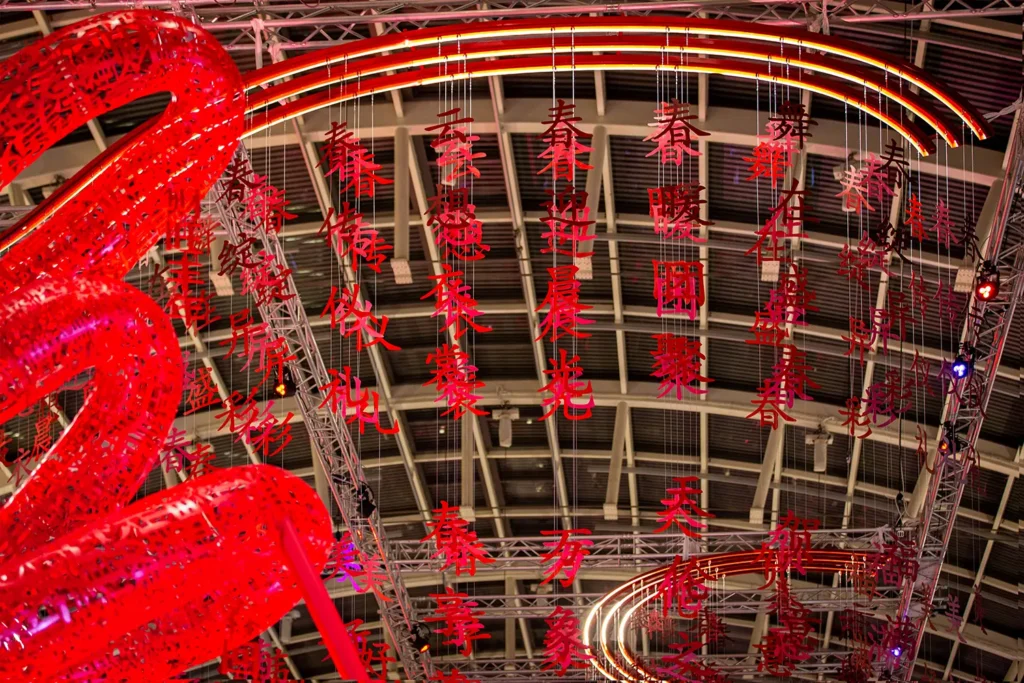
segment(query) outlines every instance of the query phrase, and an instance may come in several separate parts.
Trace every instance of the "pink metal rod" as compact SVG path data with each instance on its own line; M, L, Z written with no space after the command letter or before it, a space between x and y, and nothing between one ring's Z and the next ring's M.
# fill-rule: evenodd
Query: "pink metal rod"
M310 613L322 636L325 645L339 672L345 679L362 681L368 679L357 648L344 624L341 620L319 574L314 568L305 553L294 525L289 517L284 517L279 525L282 547L296 576Z

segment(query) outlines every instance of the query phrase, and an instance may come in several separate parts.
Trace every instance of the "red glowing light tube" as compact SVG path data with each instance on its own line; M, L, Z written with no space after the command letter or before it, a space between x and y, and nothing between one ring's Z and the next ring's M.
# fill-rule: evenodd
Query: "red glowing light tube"
M671 567L661 567L637 576L609 592L590 608L583 625L583 641L586 646L596 647L595 658L589 663L608 680L626 680L633 681L660 680L655 674L644 668L626 646L625 630L629 627L631 614L658 597L661 578ZM752 550L703 556L699 557L699 569L716 577L763 572L764 563L757 550ZM867 554L859 551L811 549L805 566L809 571L838 572L865 565ZM608 634L612 621L619 618L618 630L611 639ZM618 655L614 654L609 644L609 640L616 640Z
M222 48L204 30L164 13L126 12L98 16L52 34L0 64L0 187L5 186L52 145L91 118L151 93L169 91L173 97L165 112L111 147L22 220L0 242L0 422L7 420L85 371L93 373L83 406L65 433L0 511L0 681L32 682L110 680L139 683L162 680L257 636L301 596L274 521L286 517L294 526L301 549L315 568L324 566L332 538L329 516L315 493L303 481L273 466L253 466L214 473L125 507L154 463L181 398L182 365L173 326L155 303L121 279L167 230L194 209L229 162L243 128L242 82L236 68Z
M362 40L292 58L257 71L248 77L245 87L249 90L315 69L340 64L350 65L357 59L429 45L436 51L440 43L457 43L464 47L474 40L489 40L538 36L552 40L555 36L571 34L578 39L586 34L612 34L621 39L624 35L649 34L658 37L669 52L674 49L666 40L666 35L703 36L760 42L800 49L803 54L818 52L882 70L890 77L905 80L943 103L980 139L986 139L991 133L990 124L966 99L934 79L922 69L852 40L810 33L800 29L769 26L732 20L650 16L646 17L559 17L474 23L434 27Z
M558 55L554 57L533 57L502 59L480 63L468 63L462 70L452 73L443 67L422 68L341 85L337 89L313 94L268 111L258 113L249 120L245 135L250 136L277 124L319 109L365 96L415 86L497 75L520 73L549 73L553 70L626 70L671 71L717 74L775 83L808 90L843 101L885 123L910 141L924 157L935 150L934 144L915 123L897 119L875 106L864 92L843 86L812 75L804 75L801 80L776 74L759 64L732 60L706 59L695 60L691 63L667 63L656 55L619 56L615 55Z
M250 93L246 111L253 112L333 83L342 83L409 68L443 65L447 73L457 73L470 61L532 55L603 53L613 53L621 57L626 53L639 52L655 53L662 57L666 55L692 55L741 59L777 66L781 74L789 67L838 78L875 92L906 108L934 128L950 146L957 147L961 141L958 133L951 129L924 99L907 90L889 87L885 78L877 78L868 70L858 65L851 65L837 59L783 49L769 50L757 45L735 40L714 40L689 37L683 45L666 45L664 36L633 36L610 39L603 37L576 37L558 40L544 39L489 41L483 44L449 45L439 49L423 48L377 56L365 60L346 63L342 74L329 67ZM802 80L798 70L796 80Z

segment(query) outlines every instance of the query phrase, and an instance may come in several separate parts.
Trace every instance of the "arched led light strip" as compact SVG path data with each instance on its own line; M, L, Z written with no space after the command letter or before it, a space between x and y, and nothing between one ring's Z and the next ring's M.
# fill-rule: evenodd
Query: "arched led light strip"
M596 645L601 653L589 663L606 678L615 681L663 681L641 665L626 647L626 631L635 612L659 596L657 588L670 566L655 569L635 577L604 596L589 609L582 630L584 644L593 650L591 632L598 620ZM753 550L703 556L699 557L700 568L716 578L739 574L760 572L763 568L763 560L759 559L759 551ZM844 571L865 563L866 553L856 551L812 549L805 566L808 570L828 572ZM619 656L627 665L621 665L609 647L607 634L616 615L627 605L631 605L621 616L616 632ZM609 603L614 603L603 617L599 615ZM610 671L604 664L610 664L615 672ZM633 600L640 595L644 596L638 601Z
M904 137L925 157L935 150L934 144L914 122L898 120L870 103L864 93L832 83L813 75L806 75L800 80L773 73L748 62L712 59L695 60L691 63L665 63L655 55L560 55L550 58L540 57L516 58L469 64L455 74L441 67L421 68L396 74L376 77L342 86L335 92L319 92L265 112L260 112L249 121L245 136L251 136L272 126L332 105L371 95L404 88L490 76L558 71L614 70L669 71L716 74L773 83L808 90L844 102L881 121Z
M693 38L682 45L667 45L663 37L645 36L611 40L606 37L575 38L558 40L536 39L452 46L437 50L423 48L346 63L341 75L329 67L278 84L250 96L246 109L251 112L333 83L342 83L411 68L444 65L449 73L456 72L471 61L541 54L617 53L642 52L669 55L698 55L749 60L775 66L787 73L791 68L797 70L797 80L802 80L800 70L836 77L881 95L907 109L937 131L950 147L958 147L961 141L958 136L925 101L910 90L891 89L886 82L875 79L868 70L828 57L767 51L735 40L721 41Z
M462 43L474 40L520 38L539 35L554 37L561 34L580 36L590 33L607 33L697 36L703 35L763 42L824 53L880 69L890 76L904 80L934 97L956 114L980 140L990 136L990 125L965 98L944 86L921 69L877 50L846 39L815 34L800 30L728 20L654 16L650 17L565 17L487 22L434 27L362 40L296 57L252 73L245 84L248 90L312 70L398 50L456 42Z

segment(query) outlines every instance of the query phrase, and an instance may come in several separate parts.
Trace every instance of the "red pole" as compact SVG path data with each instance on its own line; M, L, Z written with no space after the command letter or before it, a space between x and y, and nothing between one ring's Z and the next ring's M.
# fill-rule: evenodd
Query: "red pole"
M364 681L368 678L357 649L350 635L340 618L319 574L313 567L303 549L295 528L291 520L285 516L280 523L280 530L283 549L295 573L311 616L319 629L332 660L343 677L350 680Z

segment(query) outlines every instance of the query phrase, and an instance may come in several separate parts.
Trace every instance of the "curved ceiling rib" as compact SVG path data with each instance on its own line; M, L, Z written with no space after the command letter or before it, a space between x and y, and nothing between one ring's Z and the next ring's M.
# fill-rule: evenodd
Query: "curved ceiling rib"
M541 57L515 58L468 64L464 70L452 74L443 67L424 68L368 79L334 91L318 92L265 112L259 112L248 121L246 137L268 129L275 125L332 105L371 95L417 86L481 77L528 73L548 73L552 71L609 70L674 71L723 75L774 83L811 91L846 103L881 121L904 137L925 157L936 149L934 143L914 122L895 118L868 101L869 95L815 76L803 76L801 80L773 73L750 63L730 60L702 59L692 63L666 64L656 55L619 56L615 55L561 55L553 58Z
M789 75L792 68L796 70L796 80L803 80L800 70L838 78L878 94L907 109L937 131L952 148L960 145L960 138L941 117L931 111L925 100L908 89L890 88L885 78L875 79L870 71L832 58L783 50L771 51L739 41L728 40L722 41L697 38L688 39L685 44L667 47L663 38L655 36L610 39L606 37L552 40L536 39L452 46L439 50L425 48L374 57L370 59L345 64L342 74L328 67L282 82L251 95L246 110L254 112L334 83L343 83L409 68L443 65L448 72L458 72L470 61L501 59L516 56L591 53L595 54L654 53L661 55L663 62L668 55L734 58L767 64L769 71L777 65L780 75Z
M947 107L981 140L990 136L990 126L976 109L960 94L948 88L920 68L880 51L846 39L809 33L801 30L726 20L668 17L560 17L552 19L500 21L434 27L361 40L314 52L274 64L251 74L245 85L249 90L316 69L342 65L342 71L358 59L394 52L429 46L436 50L442 43L457 43L464 47L474 40L501 40L545 36L554 41L558 35L572 35L577 41L585 34L648 34L659 37L667 50L678 49L671 42L671 36L684 36L684 46L700 35L758 42L797 49L801 59L805 53L821 53L879 69L892 77L926 92Z

